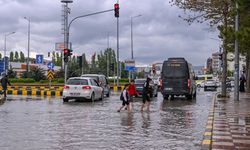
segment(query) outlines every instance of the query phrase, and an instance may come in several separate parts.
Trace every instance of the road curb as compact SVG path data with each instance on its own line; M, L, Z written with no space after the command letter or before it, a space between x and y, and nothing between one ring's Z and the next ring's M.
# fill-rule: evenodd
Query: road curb
M9 86L7 90L7 94L12 95L21 95L26 96L24 95L41 96L62 96L63 86L50 86L52 87L46 86ZM115 92L120 91L124 89L124 86L113 86L109 88ZM0 87L0 90L2 90L2 87Z
M204 134L203 135L202 147L200 148L203 150L211 150L212 148L212 139L213 133L214 117L215 107L215 103L218 93L216 93L213 98L211 107L209 113L207 122Z
M25 95L32 96L62 96L62 91L60 90L7 90L7 94L10 95L20 95L27 96Z

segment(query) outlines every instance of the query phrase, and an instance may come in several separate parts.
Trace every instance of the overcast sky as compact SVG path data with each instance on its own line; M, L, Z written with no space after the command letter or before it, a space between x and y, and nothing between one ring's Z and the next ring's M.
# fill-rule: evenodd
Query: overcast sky
M204 65L207 58L211 57L211 53L218 51L220 42L214 39L218 39L218 33L215 29L211 30L207 24L196 24L189 25L177 16L183 13L177 8L169 5L169 0L120 0L120 16L119 20L120 24L120 60L131 59L131 29L130 27L131 17L141 14L142 16L133 19L134 57L137 63L142 64L151 64L157 62L161 62L169 57L184 57L194 65ZM14 31L15 34L7 36L7 50L16 51L23 51L27 57L27 39L28 21L24 17L30 18L31 22L31 37L30 46L31 56L35 58L35 54L43 54L47 57L47 53L55 50L55 43L59 42L63 42L62 25L62 5L61 0L0 0L1 9L0 10L0 17L1 21L0 28L1 37L2 41L0 45L2 55L4 48L4 35ZM116 19L113 12L114 11L94 16L82 18L77 20L71 25L70 34L70 40L73 45L73 50L75 55L79 55L85 52L88 60L96 51L97 55L101 50L107 49L107 35L110 34L110 47L116 51ZM77 16L104 10L113 9L113 5L118 1L114 0L74 0L73 4L69 4L71 11L69 15L69 20Z

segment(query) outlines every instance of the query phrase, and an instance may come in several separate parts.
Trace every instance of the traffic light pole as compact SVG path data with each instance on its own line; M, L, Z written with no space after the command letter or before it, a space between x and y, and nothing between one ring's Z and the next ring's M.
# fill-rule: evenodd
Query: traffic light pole
M64 42L64 46L67 50L68 48L69 36L68 31L69 33L68 28L68 13L69 15L68 3L66 3L66 5L65 10L66 8L65 13L65 31ZM67 77L67 67L68 63L66 62L64 62L64 73L65 71L64 78L64 82L66 85Z
M113 9L111 9L103 11L92 13L84 15L79 16L72 19L68 25L68 3L66 3L66 7L67 11L65 15L65 20L66 30L65 28L66 32L65 31L66 35L66 36L64 40L65 40L65 48L68 49L69 49L69 32L71 24L76 20L76 19L85 17L99 14L115 10ZM68 62L65 62L64 67L65 72L64 79L64 83L66 83L67 79L68 66Z

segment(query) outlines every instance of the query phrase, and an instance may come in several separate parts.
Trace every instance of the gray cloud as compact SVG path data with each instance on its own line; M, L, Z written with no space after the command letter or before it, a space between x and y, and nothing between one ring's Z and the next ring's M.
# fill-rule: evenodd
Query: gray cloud
M164 0L133 0L129 1L120 1L120 16L119 20L120 26L120 59L124 60L131 57L130 26L130 18L139 14L143 16L133 19L134 51L135 58L138 63L150 64L154 62L160 62L169 57L176 56L182 56L186 58L195 65L203 65L212 52L218 51L219 42L209 38L217 38L217 31L213 32L207 31L208 26L201 24L197 24L189 25L177 16L183 12L175 7L171 7L168 1ZM59 0L0 0L1 7L0 14L1 23L0 26L0 32L4 38L4 34L14 31L17 33L8 37L8 49L15 50L22 50L26 55L27 51L27 20L23 19L24 16L31 18L31 50L32 52L46 55L48 51L53 51L56 42L63 42L63 34L61 34L61 17L62 5ZM73 44L74 53L78 54L85 53L89 57L96 52L103 50L107 47L107 35L109 32L110 38L110 47L116 50L116 19L113 11L103 14L82 18L75 21L72 25L70 31L70 40ZM106 0L94 0L88 1L78 0L74 0L73 4L69 4L71 11L69 16L70 20L77 16L103 10L112 9L116 1ZM4 45L0 45L2 50Z

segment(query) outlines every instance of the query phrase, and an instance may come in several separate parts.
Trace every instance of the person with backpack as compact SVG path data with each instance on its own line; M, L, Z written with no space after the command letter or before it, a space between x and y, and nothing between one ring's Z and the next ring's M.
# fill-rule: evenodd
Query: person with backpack
M150 95L149 97L150 91L150 87L149 83L152 79L148 77L147 78L144 84L143 89L142 95L143 103L141 107L141 111L143 111L144 106L146 103L147 101L147 109L149 112L150 102Z
M128 112L130 112L130 107L129 102L130 104L130 100L129 97L130 99L129 95L128 90L129 85L127 84L126 84L123 91L122 92L120 96L120 100L122 101L122 105L118 111L116 112L120 112L124 107L127 108Z

